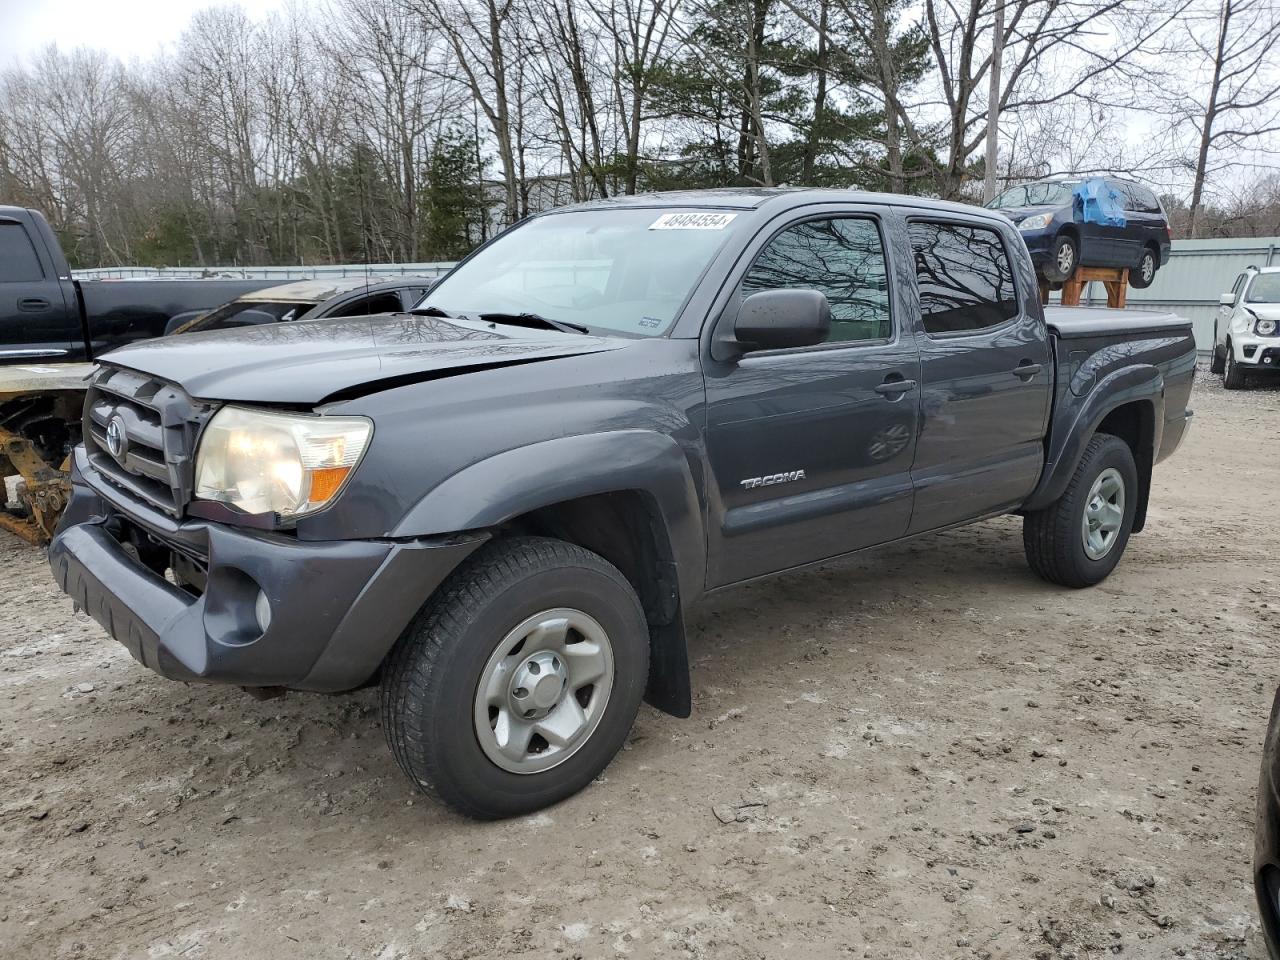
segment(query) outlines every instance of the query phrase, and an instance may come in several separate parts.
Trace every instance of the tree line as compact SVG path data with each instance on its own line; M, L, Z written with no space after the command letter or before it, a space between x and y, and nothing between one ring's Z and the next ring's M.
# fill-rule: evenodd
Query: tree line
M995 131L997 183L1106 169L1157 183L1181 235L1280 234L1280 179L1270 167L1280 128L1280 15L1273 0L383 0L331 0L255 20L238 7L198 11L175 47L146 62L122 63L98 50L49 48L0 76L0 200L44 210L76 266L451 260L529 213L564 203L651 190L777 184L856 187L981 201L988 130Z

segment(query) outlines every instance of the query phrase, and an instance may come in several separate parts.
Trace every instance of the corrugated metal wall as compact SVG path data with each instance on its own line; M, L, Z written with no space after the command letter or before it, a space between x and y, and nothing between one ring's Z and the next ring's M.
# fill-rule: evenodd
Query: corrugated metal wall
M1199 350L1207 351L1211 345L1219 295L1229 290L1238 274L1247 266L1280 265L1280 237L1241 239L1173 240L1170 262L1158 271L1155 281L1147 290L1128 290L1128 302L1131 307L1169 310L1193 320ZM450 269L452 263L426 263L418 264L397 264L187 268L107 268L73 272L77 278L92 279L143 278L179 278L218 276L288 280L306 278L403 275L438 276ZM1082 299L1092 305L1106 305L1105 291L1100 283L1092 283Z
M1206 352L1212 344L1214 320L1217 314L1219 296L1230 290L1238 274L1248 266L1280 265L1280 237L1262 238L1185 240L1174 240L1169 262L1159 270L1152 285L1145 290L1128 289L1129 307L1168 310L1191 319L1195 327L1197 347ZM1092 283L1086 294L1091 304L1105 305L1106 299L1102 283Z

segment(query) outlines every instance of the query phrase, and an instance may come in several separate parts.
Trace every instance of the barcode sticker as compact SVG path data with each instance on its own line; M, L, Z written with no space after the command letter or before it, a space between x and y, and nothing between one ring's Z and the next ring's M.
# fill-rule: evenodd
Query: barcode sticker
M685 212L664 214L650 225L649 230L722 230L737 217L736 213Z

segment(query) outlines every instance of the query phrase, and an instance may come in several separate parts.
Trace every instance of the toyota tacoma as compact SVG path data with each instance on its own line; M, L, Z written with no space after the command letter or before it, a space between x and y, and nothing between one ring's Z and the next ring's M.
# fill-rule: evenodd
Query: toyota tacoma
M383 725L397 762L413 782L465 814L486 819L524 813L565 798L597 778L626 739L642 700L681 718L692 711L684 616L697 599L743 582L1001 514L1020 514L1029 566L1052 584L1083 588L1105 579L1146 520L1152 470L1184 437L1196 355L1189 322L1160 312L1041 308L1032 262L1016 227L998 212L916 198L837 191L762 189L657 194L590 203L532 217L473 252L406 314L270 325L131 344L102 357L84 405L84 442L73 453L73 497L48 554L59 585L147 667L171 679L336 693L379 683Z

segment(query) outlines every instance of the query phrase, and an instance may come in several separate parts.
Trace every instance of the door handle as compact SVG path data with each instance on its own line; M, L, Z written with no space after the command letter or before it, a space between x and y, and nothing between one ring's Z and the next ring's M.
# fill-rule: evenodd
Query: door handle
M50 301L43 298L28 297L19 299L17 304L19 311L35 312L49 309L50 305Z
M892 400L896 400L915 387L917 381L902 379L898 379L886 380L874 388L875 392L888 397Z
M1024 362L1012 371L1015 376L1025 381L1030 379L1041 372L1043 366L1038 363Z

